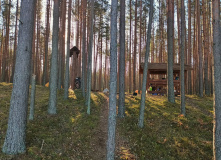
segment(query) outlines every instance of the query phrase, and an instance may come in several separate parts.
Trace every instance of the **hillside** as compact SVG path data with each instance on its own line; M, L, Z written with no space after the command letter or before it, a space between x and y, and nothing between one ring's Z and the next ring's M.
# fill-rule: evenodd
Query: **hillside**
M179 114L179 110L180 102L178 96L176 99L176 104L172 104L168 103L166 97L160 96L148 96L146 103L145 118L145 128L139 129L137 125L139 110L140 95L134 97L130 95L126 95L126 118L117 120L116 147L116 159L165 159L169 160L176 159L212 159L212 140L213 136L212 129L213 126L212 121L213 108L212 107L212 98L208 97L201 99L196 96L187 96L186 111L186 118ZM22 155L14 156L6 156L0 152L0 160L7 160L11 159L22 160L35 160L41 159L50 160L89 159L105 159L107 130L108 104L108 98L105 94L97 92L92 93L92 100L91 115L86 114L85 102L82 96L80 90L70 91L70 96L68 101L63 100L63 90L58 92L58 96L57 115L51 116L47 114L47 110L49 93L49 88L40 86L37 86L36 95L36 101L34 122L28 120L27 131L27 153ZM0 83L0 148L2 147L7 128L7 121L10 102L10 97L12 89L12 84L6 83Z

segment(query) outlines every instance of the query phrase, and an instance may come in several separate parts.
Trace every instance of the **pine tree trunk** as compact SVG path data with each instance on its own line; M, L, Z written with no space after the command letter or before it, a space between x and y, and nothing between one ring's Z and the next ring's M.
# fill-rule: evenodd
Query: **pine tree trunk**
M196 2L195 0L194 11L194 16L193 21L194 19L194 23L193 27L194 25L193 34L194 34L193 37L194 38L193 41L193 62L195 62L193 65L193 77L192 81L193 87L193 94L196 94L196 82L195 84L196 80L195 82L196 76Z
M88 65L87 80L87 103L86 101L87 109L87 114L90 114L90 106L91 90L91 83L92 75L91 77L92 69L92 57L93 41L93 35L94 31L93 30L94 22L93 24L94 14L94 0L91 1L91 6L90 21L90 34L89 41L88 56Z
M1 80L2 82L6 82L7 68L7 61L9 54L9 37L10 27L9 29L10 23L10 12L11 0L9 0L8 4L5 10L6 15L5 18L6 16L5 22L6 20L6 30L5 41L4 41L5 43L3 55L2 68L2 73L1 77L2 75Z
M81 85L83 96L84 98L85 96L85 78L86 62L86 58L85 60L86 52L86 48L85 50L86 46L86 0L84 0L82 1L83 5L82 3L83 7L83 23L82 38L82 74Z
M213 28L213 45L214 65L214 111L214 115L213 142L213 148L214 160L220 160L221 158L221 143L220 139L221 135L221 97L220 98L221 90L221 82L220 84L221 78L221 44L221 39L220 19L220 15L219 0L213 0L212 3L212 10L213 18L212 16Z
M121 119L122 118L125 116L125 0L121 0L120 3L120 59L119 76L119 100L118 111L118 115Z
M192 67L191 62L191 0L188 0L188 65L191 65ZM189 70L188 73L188 94L192 94L192 83L191 70Z
M68 11L68 25L67 40L67 49L66 47L67 51L66 49L67 52L66 57L66 61L65 76L64 91L64 99L68 99L68 94L69 96L68 92L69 86L69 65L70 49L70 41L71 25L71 10L72 0L69 0Z
M198 59L199 63L199 96L202 97L203 97L203 63L202 50L202 46L201 33L200 18L200 4L199 0L197 0L198 14L196 15L198 15L197 19L198 29L198 49L199 61Z
M47 4L46 15L46 24L45 39L45 56L44 61L43 76L42 85L44 86L48 80L47 76L48 68L47 69L48 61L48 45L50 30L49 20L50 16L49 17L50 9L50 0L47 0Z
M209 50L208 35L207 20L207 13L206 0L204 0L202 1L203 15L203 29L204 33L203 31L204 37L204 83L205 93L208 97L210 95L209 90L208 74L208 58Z
M35 62L35 70L34 74L36 75L36 81L39 85L40 82L38 70L39 58L39 53L40 55L39 51L40 47L39 43L40 39L40 12L39 1L37 1L37 8L36 12L37 18L37 38L36 47Z
M177 4L177 21L178 35L178 50L176 62L175 60L174 63L180 63L180 55L181 49L180 34L180 13L179 0L176 0Z
M181 44L180 61L180 73L181 85L180 83L181 90L180 88L181 92L181 114L185 116L185 87L185 81L184 70L185 54L184 56L185 52L185 11L184 0L181 0Z
M174 8L174 0L167 0L167 38L168 54L167 71L167 78L168 76L167 84L168 88L167 90L168 101L172 103L175 103L174 92L173 74L173 61L174 55L173 57L174 47L174 14L173 10L174 12L173 6Z
M136 0L135 7L135 21L134 36L134 51L133 56L134 54L133 58L134 62L133 60L133 92L137 91L136 90L136 56L137 52L136 54L137 50L137 24L136 26L137 22L137 4L138 6L137 0Z
M109 102L109 110L108 127L108 131L107 150L107 160L114 160L115 144L115 139L116 119L116 99L117 79L117 5L118 0L112 0L111 9L111 35L110 54L110 83Z
M17 47L17 27L18 13L18 8L19 0L17 0L16 9L16 16L15 25L14 40L14 48L13 59L12 74L12 81L10 82L13 82L14 73L15 67L16 51Z
M31 62L30 73L31 71L30 78L30 85L31 83L31 79L32 73L35 73L35 65L34 67L35 61L35 46L36 32L36 10L37 10L35 6L34 13L34 24L33 33L32 48L32 57Z
M4 42L3 33L3 27L1 31L2 31L1 34L2 32L1 36L1 40L0 51L0 76L2 73L2 68L1 70L2 66L2 62L3 58L2 60L3 55L2 57L3 51L3 42L4 44L3 40Z
M154 63L155 62L154 55L154 50L155 52L154 47L155 43L154 42L154 23L153 23L152 36L152 46L151 59L151 63Z
M150 48L151 32L152 25L153 13L153 0L150 0L150 4L149 21L147 35L146 50L145 57L145 61L143 75L142 92L141 96L140 113L139 120L138 124L140 128L143 128L144 124L144 116L145 104L146 92L147 76L148 68L148 64Z
M21 0L20 21L18 39L18 44L16 56L16 60L14 78L13 89L10 104L10 110L8 122L8 127L7 132L2 151L7 154L13 154L24 153L26 149L25 138L26 140L26 134L27 112L28 106L29 84L30 70L31 60L32 44L33 36L34 16L35 0Z
M34 118L34 111L35 99L36 85L36 75L32 75L31 91L31 100L29 101L31 101L30 105L30 109L29 120L33 120Z
M58 42L59 24L59 6L60 0L54 0L54 4L53 19L53 28L52 43L52 47L51 62L50 67L51 65L50 74L50 87L49 104L48 113L51 114L56 114L57 96L57 91L58 73L58 68L57 70L58 64Z
M132 33L132 10L131 1L133 0L130 0L130 38L129 42L130 40L129 44L130 42L129 47L129 93L133 92L132 91L132 79L131 64L131 60L132 62L131 55L131 47Z
M140 69L141 59L142 51L141 50L142 38L141 40L142 34L142 1L140 0L140 37L139 44L140 42L139 47L139 65L138 65ZM140 95L141 87L141 74L139 74L139 88L138 91Z

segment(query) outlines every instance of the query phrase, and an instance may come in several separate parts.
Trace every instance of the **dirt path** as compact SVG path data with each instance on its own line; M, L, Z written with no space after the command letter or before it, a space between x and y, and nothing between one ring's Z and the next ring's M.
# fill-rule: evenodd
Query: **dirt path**
M108 106L109 98L110 97L106 96L106 100L101 107L100 115L99 118L99 122L97 130L96 129L92 142L93 151L95 152L91 153L94 155L91 155L93 160L105 160L106 158L106 146L108 123Z
M100 118L97 130L96 131L92 141L92 145L94 153L93 152L92 159L95 160L106 160L106 152L107 154L106 147L107 138L108 128L108 115L109 99L108 95L105 96L106 100L101 107ZM130 154L128 142L126 139L126 138L121 137L120 134L119 127L116 126L115 148L115 158L116 160L121 159L133 160L136 159L134 155L132 154Z

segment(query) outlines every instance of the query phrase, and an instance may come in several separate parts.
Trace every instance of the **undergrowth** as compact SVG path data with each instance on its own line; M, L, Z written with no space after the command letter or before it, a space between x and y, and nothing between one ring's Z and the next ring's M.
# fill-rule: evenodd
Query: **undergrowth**
M137 124L138 122L140 102L140 96L135 97L131 96L126 96L126 118L118 120L120 130L123 137L129 141L130 151L136 159L147 160L145 159L156 160L162 159L167 160L195 160L199 159L206 160L212 159L212 144L213 132L212 115L205 114L205 112L212 112L212 97L200 98L196 96L187 96L194 101L190 103L186 103L186 117L180 114L180 102L179 98L176 98L176 103L174 104L168 102L166 97L162 96L152 96L148 95L146 98L144 128L140 129Z
M68 100L63 100L64 90L58 91L57 106L57 115L49 115L47 112L48 106L49 92L49 88L41 86L37 86L36 89L35 113L33 122L28 120L27 127L27 131L26 144L27 150L25 154L14 156L8 156L0 152L0 159L3 160L11 159L22 160L52 160L87 159L91 159L92 153L93 148L91 140L95 133L99 119L100 109L101 104L104 102L104 98L102 94L98 93L92 93L91 98L91 115L86 115L85 99L80 95L82 95L80 90L69 90L70 95ZM0 150L2 147L6 133L9 109L10 103L10 99L12 88L12 84L0 83Z
M180 115L180 101L178 96L176 99L176 103L174 104L167 102L167 98L163 96L146 96L144 128L140 129L137 124L138 122L140 102L140 95L134 97L126 94L125 106L126 108L126 114L125 118L117 120L117 131L119 132L121 143L119 156L115 156L121 159L160 160L199 160L197 159L207 160L212 159L212 150L213 126L212 122L213 106L212 97L208 97L200 98L196 96L186 95L186 117ZM49 93L49 89L41 86L37 86L36 91L36 95L35 114L34 121L28 121L27 126L27 153L15 156L8 156L0 152L0 160L70 160L86 160L93 159L93 155L96 150L96 143L92 142L97 130L101 111L101 105L105 100L105 96L101 93L92 93L91 97L92 101L91 111L91 115L86 115L85 101L80 90L69 90L69 100L63 100L63 90L58 91L57 110L57 114L52 116L47 114ZM0 150L3 144L7 128L7 122L10 103L10 99L12 88L12 84L4 83L0 83Z

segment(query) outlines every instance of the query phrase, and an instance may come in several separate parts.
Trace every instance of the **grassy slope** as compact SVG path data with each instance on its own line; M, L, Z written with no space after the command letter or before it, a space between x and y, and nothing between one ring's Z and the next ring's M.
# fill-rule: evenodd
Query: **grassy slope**
M118 129L120 137L119 139L120 143L122 157L135 157L142 160L150 159L153 160L163 159L167 160L198 159L212 159L212 98L208 97L201 99L196 96L187 96L187 117L179 116L180 110L179 111L180 102L177 97L176 104L172 104L168 103L166 97L148 96L146 103L145 114L145 126L142 130L137 127L140 97L135 97L126 96L126 111L127 117L118 121ZM41 86L37 86L36 101L35 118L33 122L28 121L27 132L27 153L16 157L3 155L0 151L0 160L12 159L13 158L21 160L37 160L43 159L47 160L54 159L52 160L60 159L64 160L75 159L80 159L84 160L93 159L94 151L96 151L96 142L93 142L93 137L95 136L99 121L100 107L104 102L105 95L96 93L92 94L92 112L90 116L85 115L86 110L84 106L84 101L79 90L71 92L70 99L66 101L63 100L63 92L58 92L58 114L54 116L48 116L47 111L49 89ZM0 83L0 150L3 144L7 125L8 110L10 103L11 88L12 84Z
M63 100L63 91L58 92L58 96L57 115L51 116L47 114L47 110L49 93L49 89L41 86L37 86L36 94L36 98L35 115L34 121L28 121L27 130L27 153L22 155L16 156L7 156L0 152L0 159L2 160L15 158L21 160L37 160L39 159L52 160L81 159L91 159L92 153L94 149L93 145L91 140L95 133L96 128L99 120L100 106L104 101L104 98L102 94L92 94L92 111L90 116L86 115L86 109L84 106L85 101L83 99L79 90L71 92L70 99L66 101ZM10 101L11 92L12 84L0 83L0 149L2 147L7 128L7 120Z
M123 121L119 121L119 127L121 131L121 135L125 137L129 141L130 147L130 152L132 152L137 159L147 159L156 160L160 159L171 160L180 160L184 159L188 160L193 159L193 160L200 159L207 160L212 159L212 133L212 109L212 98L208 97L201 99L196 96L191 96L187 96L188 101L186 105L186 117L180 116L180 100L176 97L176 104L168 103L166 97L156 96L148 96L146 103L145 114L145 126L143 129L139 129L137 125L139 113L139 106L140 98L139 96L134 98L127 96L126 101L126 107L127 117Z

